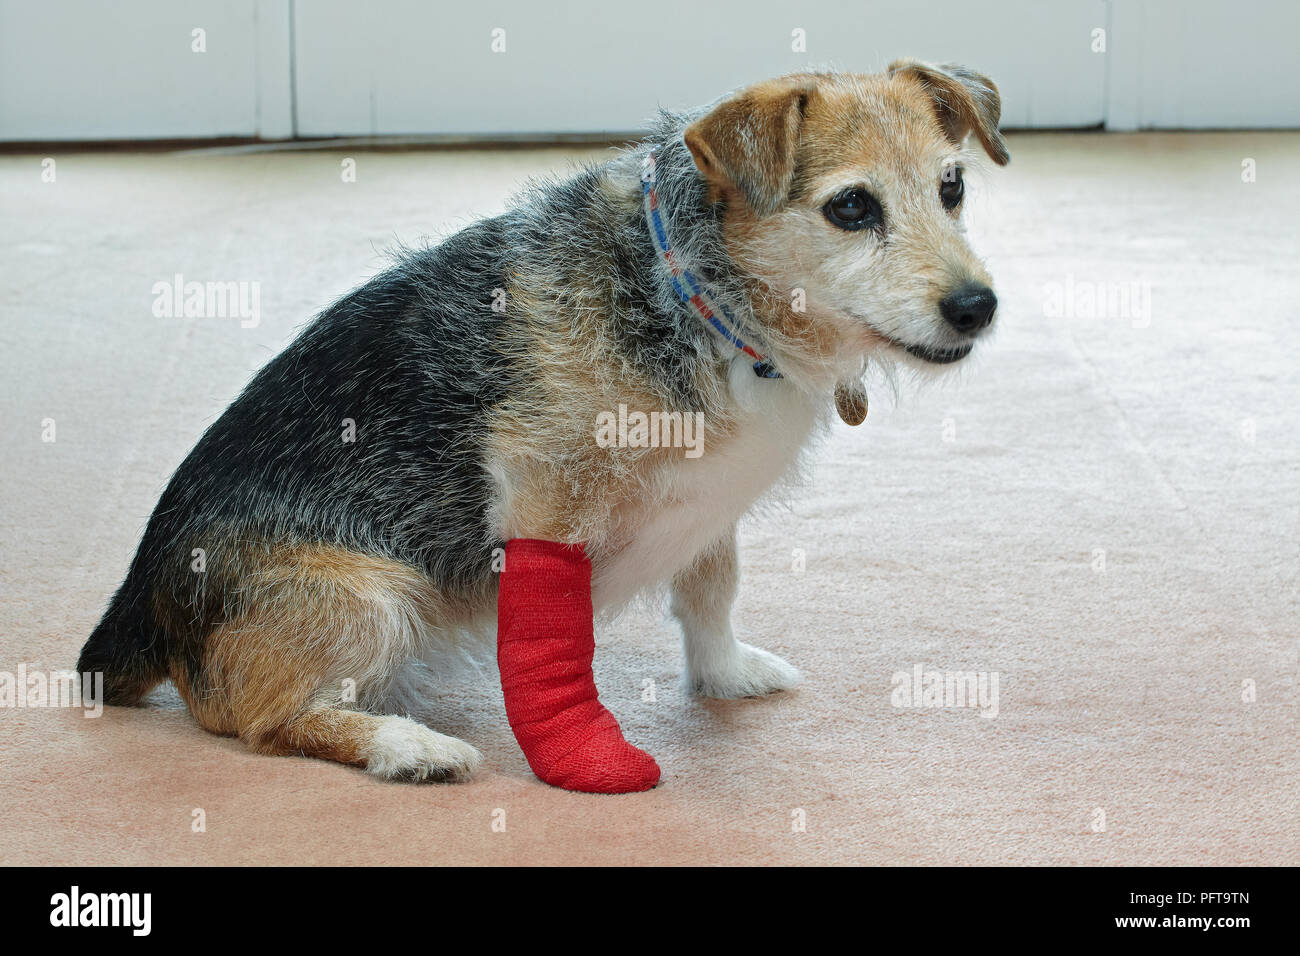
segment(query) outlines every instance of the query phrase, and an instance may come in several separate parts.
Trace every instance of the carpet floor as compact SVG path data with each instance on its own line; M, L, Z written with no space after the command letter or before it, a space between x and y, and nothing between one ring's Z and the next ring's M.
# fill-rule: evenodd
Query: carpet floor
M1289 185L1300 134L1026 134L1010 136L1013 164L971 182L971 239L991 265L1001 303L997 338L943 384L874 399L863 427L835 426L804 489L744 525L737 634L801 667L802 686L772 699L710 703L683 695L677 631L661 605L646 601L599 630L595 672L604 700L665 771L661 786L644 794L605 798L553 790L533 778L509 731L491 666L445 687L429 705L428 722L483 749L488 765L475 781L456 786L379 783L356 770L310 759L260 757L200 729L168 686L137 709L108 709L96 720L70 709L0 707L0 863L221 864L1259 864L1300 862L1298 726L1300 497L1300 195ZM376 151L55 153L55 182L42 182L42 155L0 155L0 382L5 426L0 435L0 672L67 670L123 573L166 477L245 382L318 309L383 266L386 247L446 233L501 206L523 179L599 153L568 149ZM151 288L174 277L260 282L260 320L156 318ZM896 707L894 676L916 668L998 675L997 708Z

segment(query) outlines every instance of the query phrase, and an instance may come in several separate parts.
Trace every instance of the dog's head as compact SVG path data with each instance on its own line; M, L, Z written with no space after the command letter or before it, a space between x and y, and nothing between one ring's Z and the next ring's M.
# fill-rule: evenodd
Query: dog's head
M758 84L723 101L685 129L684 139L715 200L725 203L723 230L729 254L770 292L760 313L776 338L791 341L829 363L891 352L920 367L962 360L993 321L996 304L989 274L967 243L962 222L965 168L973 159L965 144L971 133L996 164L1010 159L998 128L1000 97L992 80L963 68L900 60L880 75L799 74Z

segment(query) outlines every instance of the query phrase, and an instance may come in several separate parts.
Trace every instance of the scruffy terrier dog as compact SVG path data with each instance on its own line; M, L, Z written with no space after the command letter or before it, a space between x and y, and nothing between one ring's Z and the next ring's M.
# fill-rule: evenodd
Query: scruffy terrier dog
M476 748L395 713L393 699L411 668L442 640L497 623L498 658L508 719L536 775L557 786L603 792L646 790L660 777L653 759L627 743L591 683L592 615L670 581L672 610L683 628L687 682L696 693L729 699L791 688L799 673L780 658L735 639L728 618L737 587L736 522L794 467L835 408L855 425L866 412L862 376L871 365L929 368L963 360L993 320L996 303L985 268L967 245L961 218L969 133L998 165L1007 163L995 84L968 69L900 60L878 75L798 74L754 85L697 114L662 114L647 141L565 181L536 185L506 213L472 225L435 247L415 252L330 307L254 379L183 461L157 505L125 579L81 653L80 670L104 672L107 703L132 704L169 676L201 725L267 754L302 754L353 764L385 778L456 780L482 762ZM694 420L704 424L703 454L685 454L677 437ZM646 436L651 411L661 432Z

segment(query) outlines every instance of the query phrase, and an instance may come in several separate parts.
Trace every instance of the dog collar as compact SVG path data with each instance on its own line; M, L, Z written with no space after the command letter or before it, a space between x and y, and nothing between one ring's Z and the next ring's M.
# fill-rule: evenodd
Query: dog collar
M672 287L681 300L707 322L710 327L724 339L753 360L753 373L762 378L782 378L767 358L741 339L737 332L738 324L731 312L709 293L706 285L679 263L673 253L660 211L655 182L655 166L654 153L652 148L642 163L641 180L645 212L652 240L659 257L669 270Z

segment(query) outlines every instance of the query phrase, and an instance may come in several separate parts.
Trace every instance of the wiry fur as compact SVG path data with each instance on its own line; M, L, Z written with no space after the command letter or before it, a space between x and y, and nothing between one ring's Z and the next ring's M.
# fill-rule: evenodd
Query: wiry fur
M884 76L801 75L759 85L706 112L661 115L644 144L566 179L536 183L506 213L470 226L435 248L403 252L393 267L329 308L259 374L181 463L152 516L128 575L82 652L80 669L105 672L109 703L131 703L169 675L202 725L269 753L301 753L364 766L380 776L453 780L474 770L477 751L404 718L377 716L384 700L418 695L420 672L408 665L453 635L491 620L495 598L494 550L515 536L585 543L594 563L594 604L607 609L668 581L685 637L688 681L697 692L738 697L790 687L798 675L787 663L733 638L728 617L736 586L735 524L771 488L792 474L830 415L832 387L873 364L920 363L898 344L942 345L952 337L935 315L936 300L958 279L985 275L962 237L959 218L938 207L933 188L972 126L996 150L997 90L983 77L906 63ZM655 150L658 194L674 252L740 320L743 335L767 353L783 378L764 379L681 303L649 240L640 187L641 159ZM678 448L600 447L593 438L596 413L619 408L704 414L706 454L692 461ZM827 196L853 183L870 185L890 212L890 230L879 238L836 232L819 215ZM806 295L806 311L791 307L796 289Z

